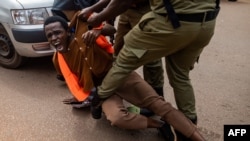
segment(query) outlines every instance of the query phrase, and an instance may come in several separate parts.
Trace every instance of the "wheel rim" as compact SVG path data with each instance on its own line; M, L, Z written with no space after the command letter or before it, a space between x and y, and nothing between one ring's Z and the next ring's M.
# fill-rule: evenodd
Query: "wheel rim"
M4 35L0 34L0 55L3 57L8 59L12 57L13 56L12 45L9 39L9 38Z

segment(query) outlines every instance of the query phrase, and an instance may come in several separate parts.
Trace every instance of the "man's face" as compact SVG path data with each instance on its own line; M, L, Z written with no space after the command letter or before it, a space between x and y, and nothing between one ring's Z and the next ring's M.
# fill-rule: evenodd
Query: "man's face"
M44 31L49 43L53 46L54 46L56 50L63 53L63 52L67 52L67 48L69 44L69 38L68 34L69 35L67 31L63 28L60 22L53 22L55 23L51 23L47 25L46 24Z

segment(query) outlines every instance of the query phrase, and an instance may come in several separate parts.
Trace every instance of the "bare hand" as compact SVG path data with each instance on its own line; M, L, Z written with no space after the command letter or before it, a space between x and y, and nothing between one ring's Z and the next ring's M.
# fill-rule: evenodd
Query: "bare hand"
M101 33L101 29L94 29L90 30L86 32L82 35L82 38L84 42L87 46L91 46L95 43L96 43L97 36L98 37Z

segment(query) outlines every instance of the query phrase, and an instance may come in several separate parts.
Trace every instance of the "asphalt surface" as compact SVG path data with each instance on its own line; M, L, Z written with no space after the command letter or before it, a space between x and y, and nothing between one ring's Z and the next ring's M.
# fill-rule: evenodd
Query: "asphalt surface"
M90 114L89 109L81 110L71 109L73 108L62 103L63 99L71 97L70 93L65 84L55 79L55 72L49 56L45 58L30 59L25 66L17 70L10 70L0 67L0 141L157 141L163 141L163 138L159 135L157 129L133 130L126 130L111 126L104 116L99 120L92 119ZM191 73L191 77L195 92L197 101L198 123L198 128L208 141L223 141L223 128L225 124L250 124L250 49L249 51L250 43L250 0L239 0L236 2L229 2L225 0L221 2L221 11L218 17L216 29L214 37L201 56L199 63L195 65L195 69ZM172 90L168 83L167 77L165 77L165 97L175 105Z

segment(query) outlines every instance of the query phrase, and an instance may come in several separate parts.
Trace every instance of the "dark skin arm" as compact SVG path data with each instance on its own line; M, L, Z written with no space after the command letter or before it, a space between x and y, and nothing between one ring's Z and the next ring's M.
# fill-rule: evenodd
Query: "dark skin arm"
M105 24L105 25L102 30L101 33L102 35L107 36L111 36L115 34L116 30L117 29L113 28L115 27L109 24Z
M105 24L102 29L93 29L88 31L82 35L83 40L87 46L90 46L95 43L96 40L99 35L109 36L113 35L116 31L116 30L113 26L109 24Z
M107 7L103 9L100 13L98 13L95 15L90 16L87 21L91 26L95 27L101 24L103 21L112 19L124 12L131 6L134 0L111 0L107 6ZM82 17L81 13L80 12L79 16Z
M86 8L82 9L80 13L78 14L79 18L85 21L87 21L87 20L92 13L95 12L99 12L103 10L103 8L104 8L108 5L111 0L99 0L98 2L91 6Z

